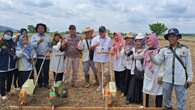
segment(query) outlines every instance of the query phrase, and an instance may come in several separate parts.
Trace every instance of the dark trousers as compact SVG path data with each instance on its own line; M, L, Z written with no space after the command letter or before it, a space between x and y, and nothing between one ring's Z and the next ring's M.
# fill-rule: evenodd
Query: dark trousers
M18 84L21 89L22 86L28 78L31 72L32 71L19 71L18 78Z
M16 70L13 70L13 79L14 87L17 88L19 87L18 77L19 71L18 73L18 69L14 69Z
M53 73L54 75L55 80L54 78L55 82L60 81L62 81L63 77L63 74L65 73L58 73L56 74L55 72Z
M7 86L6 91L9 92L10 92L13 80L14 70L7 72L6 85Z
M116 86L118 90L119 90L124 93L125 93L125 71L114 71L115 75Z
M162 107L162 103L163 97L162 95L157 95L155 99L155 106L158 107ZM146 107L149 107L149 94L146 94L146 102L145 100L146 104L145 103Z
M13 71L9 71L7 72L0 72L0 88L1 90L0 91L2 96L6 95L6 91L7 93L10 92L12 84L13 75Z
M47 87L49 83L48 80L49 82L49 66L50 60L45 60L45 61L42 68L38 81L38 86L40 87L45 86L43 87ZM37 59L36 67L37 71L38 72L39 72L42 62L43 64L43 59Z
M0 72L0 92L1 96L5 96L6 94L6 86L5 88L6 84L6 80L8 72Z
M125 71L125 90L124 95L126 96L127 95L129 83L131 79L131 70L127 69Z

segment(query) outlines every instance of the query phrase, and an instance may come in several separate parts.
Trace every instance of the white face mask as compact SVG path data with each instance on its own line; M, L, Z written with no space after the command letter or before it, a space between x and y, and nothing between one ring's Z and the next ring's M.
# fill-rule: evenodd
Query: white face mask
M4 37L5 40L10 40L12 37L9 35L5 34Z

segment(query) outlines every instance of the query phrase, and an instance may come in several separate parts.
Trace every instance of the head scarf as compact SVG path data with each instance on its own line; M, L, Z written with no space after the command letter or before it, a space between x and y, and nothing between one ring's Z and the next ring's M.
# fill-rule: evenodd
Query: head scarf
M152 42L152 47L147 49L144 54L144 66L148 68L150 70L154 69L153 68L153 63L151 62L150 55L151 54L155 55L156 54L159 52L159 46L160 48L159 43L159 41L157 36L155 35L157 34L150 34L147 36L147 40L150 40L151 44Z
M24 50L24 52L28 54L29 55L31 55L31 53L33 50L33 49L30 43L28 42L30 41L28 41L27 46ZM21 36L19 37L18 46L17 44L18 48L22 48L23 47L22 44L22 40L23 36ZM28 40L28 36L27 39Z
M114 34L113 45L111 50L113 53L115 59L118 59L120 52L120 51L124 45L124 40L122 35L120 34L122 33L116 32Z
M128 43L125 39L124 50L126 55L131 51L134 46L134 38L130 38L132 39L131 42Z

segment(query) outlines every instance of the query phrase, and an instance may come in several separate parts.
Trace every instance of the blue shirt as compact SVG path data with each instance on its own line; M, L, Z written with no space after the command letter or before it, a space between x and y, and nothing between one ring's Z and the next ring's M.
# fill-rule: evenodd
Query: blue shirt
M37 58L42 59L43 59L46 54L51 51L51 41L49 35L45 34L43 36L39 36L41 35L37 33L33 35L32 38L32 45L34 48L37 54ZM43 42L39 44L38 45L38 41L41 39L43 39Z
M21 71L31 71L32 69L32 62L31 62L33 58L36 58L36 53L32 46L33 45L28 44L28 46L29 47L25 48L18 46L16 49L16 54L18 58L18 70Z

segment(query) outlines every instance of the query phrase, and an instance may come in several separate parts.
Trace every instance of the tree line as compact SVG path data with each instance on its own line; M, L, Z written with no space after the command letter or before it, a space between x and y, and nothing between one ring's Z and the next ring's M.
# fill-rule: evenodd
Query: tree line
M164 32L168 29L166 25L163 23L158 22L156 23L150 24L148 25L151 32L156 33L158 36L164 34ZM36 31L35 30L35 26L33 25L28 25L27 28L30 33L35 33ZM108 32L110 36L112 34L109 30ZM47 28L47 32L49 32L50 31L48 27ZM68 34L68 31L67 31L63 34ZM122 34L125 35L125 33Z

